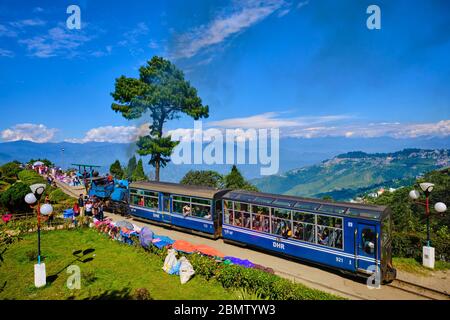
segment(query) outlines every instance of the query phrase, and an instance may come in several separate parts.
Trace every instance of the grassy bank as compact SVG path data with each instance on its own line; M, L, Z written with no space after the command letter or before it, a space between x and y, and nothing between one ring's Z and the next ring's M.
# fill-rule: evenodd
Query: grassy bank
M423 276L429 275L433 271L439 271L450 270L450 262L441 261L437 260L435 262L435 269L430 269L423 266L422 263L412 258L393 257L393 266L399 270L419 275L425 275Z
M42 250L46 263L48 282L46 287L38 289L34 287L33 272L34 258L37 245L37 234L24 235L24 239L8 247L2 255L3 260L0 264L0 299L59 299L130 298L137 288L146 288L153 299L237 299L234 291L224 289L217 281L207 281L201 277L195 277L182 286L179 277L166 274L162 269L161 260L156 256L151 255L140 249L113 241L90 229L78 229L46 232L42 234ZM81 270L81 290L69 290L65 284L68 278L67 267L72 264L77 264ZM74 251L87 249L91 252L77 262ZM81 260L87 260L84 264Z

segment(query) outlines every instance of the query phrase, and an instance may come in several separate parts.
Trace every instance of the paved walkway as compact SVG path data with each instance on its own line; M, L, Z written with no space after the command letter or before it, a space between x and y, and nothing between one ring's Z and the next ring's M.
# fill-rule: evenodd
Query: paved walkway
M222 239L214 240L154 225L144 222L135 220L130 218L126 219L119 215L108 213L104 215L111 218L115 221L123 220L127 220L140 227L144 226L148 227L157 234L168 236L175 240L185 240L195 244L204 244L219 250L227 256L234 256L243 259L248 259L254 263L262 265L274 269L275 273L281 276L304 284L309 287L314 288L351 299L389 300L396 299L402 300L421 299L421 297L390 286L383 286L379 289L369 289L364 282L360 282L353 278L349 278L337 273L322 269L316 266L312 266L270 255L262 252L224 243Z

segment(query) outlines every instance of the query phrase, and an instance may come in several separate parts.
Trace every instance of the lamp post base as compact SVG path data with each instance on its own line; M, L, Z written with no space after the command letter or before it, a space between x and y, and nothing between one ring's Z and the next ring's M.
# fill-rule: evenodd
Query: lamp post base
M42 264L35 264L34 267L34 279L35 287L40 288L38 287L42 287L46 285L46 272L45 263L40 263Z
M427 246L423 246L423 266L427 267L428 268L434 269L435 259L435 248L433 247Z

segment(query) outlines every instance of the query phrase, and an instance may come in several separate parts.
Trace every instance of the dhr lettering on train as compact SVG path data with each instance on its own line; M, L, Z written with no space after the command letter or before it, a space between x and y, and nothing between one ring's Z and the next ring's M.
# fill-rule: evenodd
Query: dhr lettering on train
M285 248L284 244L283 243L273 242L273 247L278 248L284 250Z
M257 129L250 128L246 130L240 129L231 129L221 130L213 128L203 130L202 121L194 121L194 129L179 129L169 132L172 141L180 141L171 156L171 161L176 164L260 164L260 171L261 175L272 175L278 173L279 167L279 128L269 128Z

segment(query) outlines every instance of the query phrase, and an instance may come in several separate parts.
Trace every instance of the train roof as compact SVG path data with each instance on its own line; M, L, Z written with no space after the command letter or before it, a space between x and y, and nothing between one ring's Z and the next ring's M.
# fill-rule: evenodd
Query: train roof
M365 204L361 204L345 202L338 202L316 199L285 195L281 195L266 193L254 192L243 190L233 190L223 195L223 198L235 201L239 201L266 206L272 206L281 207L294 210L302 210L311 211L317 213L322 213L348 217L357 217L366 219L379 220L383 219L389 212L388 206L384 206Z
M229 191L229 189L219 189L211 187L191 185L185 185L176 183L149 181L143 182L135 182L131 183L129 187L161 192L165 192L175 194L190 196L206 198L212 199L216 196L219 196Z

